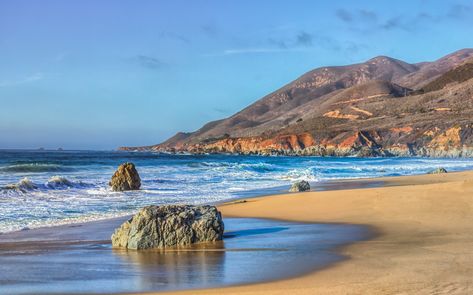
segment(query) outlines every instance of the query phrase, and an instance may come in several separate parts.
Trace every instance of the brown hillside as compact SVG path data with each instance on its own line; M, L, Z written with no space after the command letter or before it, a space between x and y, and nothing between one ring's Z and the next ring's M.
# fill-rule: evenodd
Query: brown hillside
M289 84L257 101L231 117L209 123L193 133L179 133L162 144L148 147L122 149L202 153L217 152L270 154L337 155L357 155L361 156L384 155L473 156L473 110L472 81L473 64L469 62L473 57L473 49L463 49L432 62L410 64L384 56L377 57L362 63L346 66L324 67L308 72Z

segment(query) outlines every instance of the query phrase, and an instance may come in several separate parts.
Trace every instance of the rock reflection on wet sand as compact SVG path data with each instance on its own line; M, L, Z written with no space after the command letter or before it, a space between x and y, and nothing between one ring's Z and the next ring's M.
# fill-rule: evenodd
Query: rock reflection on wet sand
M218 242L199 247L193 247L186 249L162 250L149 250L141 251L114 249L113 252L116 256L123 260L125 264L133 267L136 274L134 277L134 284L144 286L150 289L159 289L167 285L182 286L186 286L194 282L211 283L218 280L222 272L222 265L224 265L225 256L224 247L222 242Z

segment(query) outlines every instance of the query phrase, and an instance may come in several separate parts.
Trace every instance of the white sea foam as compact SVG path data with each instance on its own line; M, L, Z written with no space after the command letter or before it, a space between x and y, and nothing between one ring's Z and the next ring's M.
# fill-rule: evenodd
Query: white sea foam
M317 181L319 180L317 176L315 175L314 174L312 168L306 168L302 169L294 169L289 171L281 176L280 179L284 180L288 180L292 182L301 180L312 181Z
M9 184L4 187L4 189L9 190L18 190L22 192L38 189L38 186L32 182L29 178L25 177L22 179L17 183L13 184Z
M50 178L45 184L46 187L54 189L61 188L65 188L72 187L74 186L73 182L69 181L67 178L59 176L54 176Z

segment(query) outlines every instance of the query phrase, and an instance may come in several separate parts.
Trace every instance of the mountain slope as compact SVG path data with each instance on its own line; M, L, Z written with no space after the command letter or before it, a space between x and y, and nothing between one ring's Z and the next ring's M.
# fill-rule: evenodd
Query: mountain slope
M473 57L473 49L464 49L431 63L409 64L392 58L381 56L356 65L319 68L309 72L278 90L266 96L229 118L209 123L194 133L180 133L160 145L136 148L122 148L132 150L178 151L198 153L217 152L269 154L346 155L372 156L377 155L420 155L443 156L473 155L470 145L470 126L472 119L472 80L468 78L470 74L470 63L466 62Z
M451 54L445 56L433 62L427 62L416 64L419 68L419 70L404 76L397 80L395 82L406 87L414 89L419 89L426 84L437 78L441 75L454 68L460 65L465 61L473 57L473 49L468 48L457 51Z
M473 78L473 59L469 59L463 64L453 69L448 71L436 79L422 87L420 90L423 93L439 90L444 88L450 84L455 83L461 83L470 79Z
M207 138L211 138L220 137L226 134L233 136L252 136L257 135L260 131L255 127L279 118L283 114L306 103L317 99L327 94L372 80L390 80L395 78L399 78L418 69L417 67L388 57L376 57L364 63L349 66L329 67L320 68L309 72L280 89L266 96L234 115L227 119L220 121L210 128L202 128L193 135L194 142Z

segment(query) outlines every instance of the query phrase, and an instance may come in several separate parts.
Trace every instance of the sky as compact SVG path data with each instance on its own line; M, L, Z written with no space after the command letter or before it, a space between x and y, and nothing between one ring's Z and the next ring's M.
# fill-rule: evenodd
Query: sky
M459 0L351 1L308 1L246 0L183 1L91 0L0 0L0 148L19 148L112 149L122 146L136 146L156 144L181 131L194 131L209 121L227 117L310 70L322 66L350 64L364 61L378 55L386 55L409 62L431 61L460 49L473 47L473 2Z

